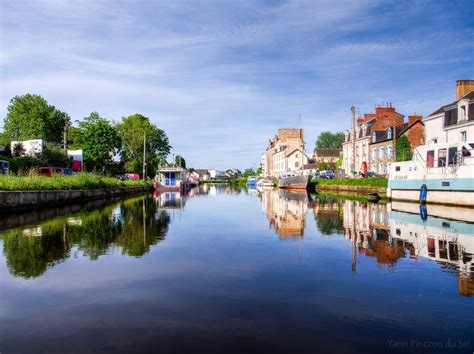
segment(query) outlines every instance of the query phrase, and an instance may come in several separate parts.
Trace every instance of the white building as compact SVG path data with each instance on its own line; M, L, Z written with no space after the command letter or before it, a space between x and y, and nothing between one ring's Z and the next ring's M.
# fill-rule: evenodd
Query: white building
M451 142L459 142L474 141L474 80L459 80L457 83L457 94L456 101L443 106L422 120L425 125L426 145L435 144L441 144Z

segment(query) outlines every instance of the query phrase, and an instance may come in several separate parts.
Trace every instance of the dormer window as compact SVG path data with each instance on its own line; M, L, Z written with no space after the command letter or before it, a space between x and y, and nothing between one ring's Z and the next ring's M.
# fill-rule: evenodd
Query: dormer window
M372 134L372 143L375 143L376 141L376 134L375 130Z
M387 139L392 139L392 129L390 126L387 130Z

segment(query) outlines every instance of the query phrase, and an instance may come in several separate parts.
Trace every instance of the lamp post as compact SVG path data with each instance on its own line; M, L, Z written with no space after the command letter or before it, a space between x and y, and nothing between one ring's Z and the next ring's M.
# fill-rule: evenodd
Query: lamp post
M353 170L354 172L356 168L355 157L356 150L355 139L356 141L355 132L355 107L353 106L351 107L352 117L352 143L353 151L352 156L351 173Z

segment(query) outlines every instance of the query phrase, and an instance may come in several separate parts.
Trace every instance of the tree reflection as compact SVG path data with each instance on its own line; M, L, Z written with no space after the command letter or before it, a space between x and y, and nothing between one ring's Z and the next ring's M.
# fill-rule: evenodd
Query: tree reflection
M94 261L108 252L112 246L119 247L122 254L137 257L142 256L149 251L151 246L164 239L170 222L169 214L163 210L159 210L151 197L139 197L126 200L120 203L89 211L83 211L42 222L32 226L25 226L1 232L0 236L3 240L3 250L9 269L13 275L28 278L40 276L50 267L68 258L73 247Z

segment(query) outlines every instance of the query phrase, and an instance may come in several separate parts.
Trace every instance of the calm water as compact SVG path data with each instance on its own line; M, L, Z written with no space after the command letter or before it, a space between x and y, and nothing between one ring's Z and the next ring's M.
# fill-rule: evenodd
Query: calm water
M246 353L362 353L449 352L472 353L474 349L474 230L473 209L428 208L428 218L423 222L417 205L404 204L380 205L306 194L277 191L244 191L222 186L206 186L185 197L172 193L30 213L0 217L0 338L0 353L70 353L116 352L205 353L223 352Z

